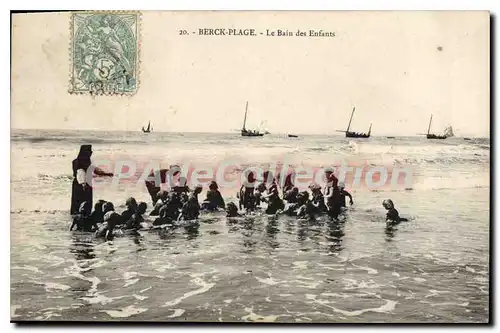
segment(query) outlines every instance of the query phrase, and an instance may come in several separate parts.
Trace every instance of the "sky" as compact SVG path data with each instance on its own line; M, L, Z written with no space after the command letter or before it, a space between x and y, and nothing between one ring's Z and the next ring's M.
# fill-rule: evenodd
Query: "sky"
M356 108L351 130L366 131L373 122L372 135L413 135L426 132L430 115L434 114L432 131L439 133L448 125L452 125L456 135L489 137L490 117L489 12L220 12L167 12L151 11L142 13L139 38L140 43L139 88L134 96L104 96L72 95L68 93L70 73L70 18L68 13L14 14L12 22L11 127L26 129L139 130L150 121L157 132L230 132L241 128L245 109L245 102L249 102L247 128L257 128L262 123L272 133L319 134L340 134L335 130L345 130L352 108ZM319 38L303 37L180 36L179 29L193 31L202 28L253 28L259 31L282 29L291 31L315 29L335 32L336 36Z

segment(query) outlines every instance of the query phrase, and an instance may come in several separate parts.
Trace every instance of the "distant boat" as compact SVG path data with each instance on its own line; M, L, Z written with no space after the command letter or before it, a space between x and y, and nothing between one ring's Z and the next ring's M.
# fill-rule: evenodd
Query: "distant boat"
M241 130L241 136L249 137L253 137L262 136L265 134L260 132L256 130L250 130L246 129L246 123L248 107L248 100L246 103L246 108L245 113L243 126Z
M145 133L149 133L154 129L151 126L150 122L149 120L147 128L145 129L143 125L142 130Z
M290 134L288 134L288 137L291 138L298 138L298 135Z
M391 139L395 139L395 137L393 136L388 136L385 138Z
M472 140L470 139L472 138L470 138L466 137L462 139L469 141Z
M350 129L351 124L353 116L355 111L355 106L352 111L349 123L346 131L338 130L338 132L344 132L346 137L349 138L369 138L371 134L372 123L370 125L368 133L363 133L351 132Z
M446 138L454 136L452 127L450 126L447 127L443 135L437 135L430 132L431 128L432 121L433 115L431 114L430 120L428 128L428 133L427 131L426 138L429 139L446 139Z

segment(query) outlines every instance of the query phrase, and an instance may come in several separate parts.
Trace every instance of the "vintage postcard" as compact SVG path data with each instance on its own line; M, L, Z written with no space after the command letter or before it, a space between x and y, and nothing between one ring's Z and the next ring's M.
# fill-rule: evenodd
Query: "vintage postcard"
M11 75L11 321L73 321L347 323L490 323L490 14L485 11L318 11L314 12L232 11L136 11L17 12L12 14Z

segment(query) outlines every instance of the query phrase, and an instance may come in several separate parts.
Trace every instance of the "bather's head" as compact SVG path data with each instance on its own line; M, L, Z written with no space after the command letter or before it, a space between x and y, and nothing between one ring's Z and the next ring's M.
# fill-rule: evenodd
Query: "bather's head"
M197 185L194 189L194 194L200 194L202 192L203 188L201 185Z
M102 212L103 210L103 205L107 202L104 200L99 200L95 203L94 208L94 210L98 212Z
M382 204L385 209L388 210L392 209L394 208L394 204L392 200L391 199L388 199L384 200Z
M114 206L112 202L107 202L103 204L103 213L106 214L107 212L114 211Z
M125 204L127 208L128 209L134 211L137 209L137 202L135 198L131 197L127 199Z
M144 202L140 202L137 208L137 213L142 214L144 214L145 213L147 208L147 204Z

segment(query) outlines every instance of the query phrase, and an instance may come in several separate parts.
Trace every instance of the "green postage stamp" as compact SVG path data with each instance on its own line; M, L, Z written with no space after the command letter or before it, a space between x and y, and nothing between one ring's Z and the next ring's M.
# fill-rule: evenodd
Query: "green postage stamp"
M110 95L134 94L138 89L139 39L139 12L82 12L71 14L71 44L70 48L71 64L70 93L82 94L101 95L105 94Z

